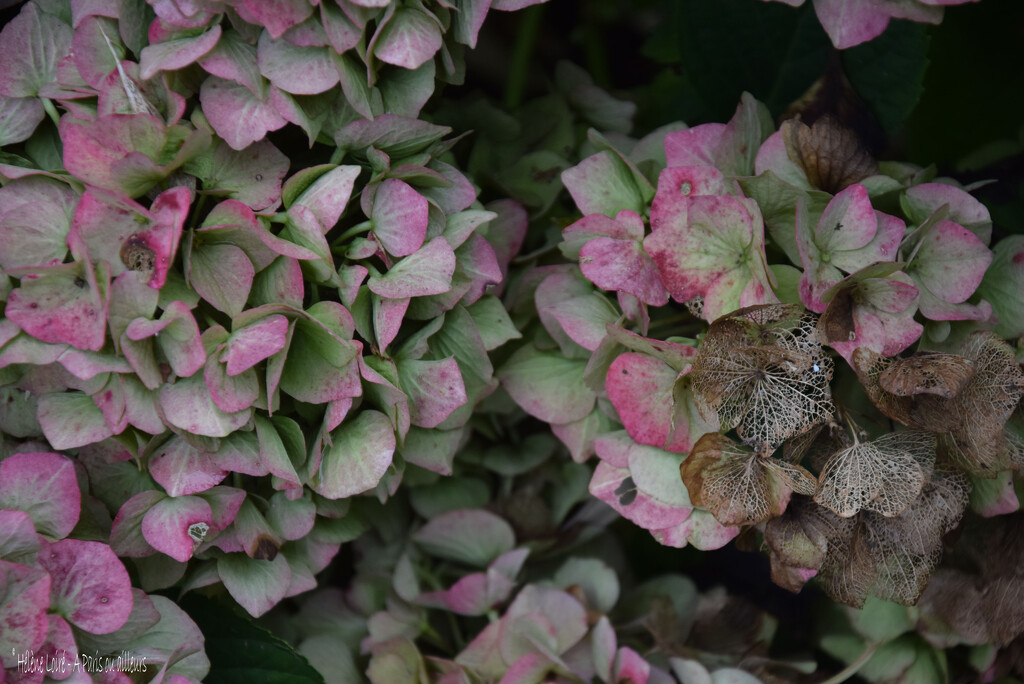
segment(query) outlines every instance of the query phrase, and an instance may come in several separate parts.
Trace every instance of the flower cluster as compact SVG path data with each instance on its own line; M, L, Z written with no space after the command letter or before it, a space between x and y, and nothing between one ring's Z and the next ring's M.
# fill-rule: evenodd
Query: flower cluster
M941 554L941 536L957 524L968 502L969 476L981 484L971 503L987 515L1017 510L1011 472L1021 467L1020 437L1010 423L1024 389L1024 376L1009 345L989 330L1013 320L1013 298L986 297L982 282L1002 281L991 248L991 222L984 206L951 180L929 178L927 170L875 161L857 145L855 135L827 116L811 126L789 119L776 131L763 105L745 95L731 122L656 131L657 157L652 139L612 143L591 132L597 152L563 173L563 180L583 217L562 230L562 254L578 260L579 267L538 266L533 300L545 334L520 347L498 371L504 388L526 412L548 423L578 460L598 456L589 491L667 545L717 548L753 524L763 531L777 582L797 592L815 574L834 600L860 606L869 595L910 604L916 602ZM838 381L853 382L840 397L831 390ZM892 432L888 418L910 429ZM898 356L920 341L917 355ZM828 349L843 357L837 369Z
M110 653L151 628L166 610L132 587L120 555L145 591L222 585L251 615L261 615L284 598L310 590L342 544L350 500L361 494L385 500L397 491L407 466L448 475L475 406L498 386L488 354L518 334L494 293L526 232L526 212L512 200L483 207L470 180L451 163L449 128L417 118L436 81L460 82L465 48L473 46L489 9L517 10L533 1L481 3L457 11L447 3L354 2L154 2L28 2L0 34L0 117L4 150L0 163L0 393L0 456L4 469L46 469L59 458L62 487L91 502L91 525L68 540L74 520L54 531L31 519L48 540L43 551L28 521L14 529L26 552L4 556L6 585L35 586L29 603L9 609L30 618L12 646L29 649L72 648L67 621L91 635L99 653ZM101 624L77 619L75 600L89 601L100 592L117 613ZM10 512L51 508L26 479ZM77 581L108 583L86 592L69 585L66 606L58 586L73 569ZM185 654L163 659L170 671L201 680L203 663L171 669ZM288 135L301 132L305 144L291 150ZM134 603L141 616L122 629ZM57 612L47 618L51 585ZM49 549L61 568L45 566Z

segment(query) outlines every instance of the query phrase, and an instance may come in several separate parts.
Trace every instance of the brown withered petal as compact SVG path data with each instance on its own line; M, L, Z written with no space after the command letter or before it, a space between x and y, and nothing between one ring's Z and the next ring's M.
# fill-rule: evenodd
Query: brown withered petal
M879 385L886 391L898 396L910 396L920 394L934 394L947 399L958 396L975 374L975 365L972 360L958 355L937 352L923 351L908 357L895 359L879 376Z
M789 568L793 570L819 570L825 559L828 547L828 539L821 529L809 521L808 517L801 514L802 507L808 505L804 500L794 499L785 513L781 516L770 520L765 527L764 539L770 550L773 576L774 581L775 567L780 568L780 574L787 581L794 579L790 572L781 573L781 568ZM792 591L800 591L789 586L779 584ZM805 575L800 587L807 580Z
M783 122L780 129L788 157L804 170L812 186L833 194L876 173L877 163L863 146L853 131L841 125L829 114L809 126L794 118Z
M911 428L933 432L947 432L959 428L962 418L953 406L952 401L933 394L926 394L907 396L899 396L885 390L880 383L880 376L895 363L895 359L884 357L868 348L857 348L851 357L851 363L865 392L874 405L886 416Z
M1013 453L1012 445L1005 435L1005 428L1024 393L1024 372L1016 362L1013 349L1003 340L991 332L975 332L961 349L961 354L975 364L975 374L952 402L960 419L958 426L951 432L950 439L944 441L949 456L959 465L975 475L994 476L1000 471L1010 467Z
M841 518L825 508L804 506L796 509L804 526L814 526L822 532L827 542L827 551L818 576L821 585L833 600L860 608L869 595L910 606L919 599L942 553L942 537L956 526L967 504L969 483L961 473L947 468L937 468L917 499L899 515L890 518L871 511L862 511L851 518Z
M1024 577L1004 576L988 579L956 569L941 569L935 573L920 601L922 619L925 625L939 621L956 634L958 641L972 645L991 644L1002 648L1024 633Z
M690 375L699 410L707 419L713 413L717 416L723 429L736 428L743 441L763 454L769 454L784 441L830 418L833 410L829 386L833 370L832 362L817 338L816 317L792 305L780 304L746 308L720 318L713 323L696 356Z
M878 512L887 517L895 516L911 505L918 496L934 464L936 441L934 434L921 431L905 431L890 433L869 442L859 442L834 454L829 460L820 475L815 501L842 517L851 517L862 509Z
M820 316L818 328L824 344L850 341L855 334L855 323L853 315L854 307L852 288L842 288L828 304L826 309Z
M723 653L746 654L763 638L763 624L765 615L758 607L747 599L727 592L724 588L717 587L700 594L689 641L692 647L710 652Z
M691 501L709 510L722 525L751 524L766 521L781 514L787 498L785 488L805 492L812 491L816 485L814 476L799 466L760 456L755 452L718 433L710 433L703 435L680 466L681 477L691 495Z

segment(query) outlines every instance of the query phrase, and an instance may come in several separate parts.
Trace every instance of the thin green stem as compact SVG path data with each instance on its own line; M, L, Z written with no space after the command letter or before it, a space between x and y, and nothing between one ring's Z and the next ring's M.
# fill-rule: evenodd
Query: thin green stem
M541 4L532 6L524 11L521 16L520 28L517 34L510 62L505 91L504 102L506 110L514 110L522 104L526 87L529 77L529 64L539 31L546 5Z
M521 255L512 260L512 264L517 265L530 262L532 260L558 249L558 243L552 243L527 254Z
M372 227L372 222L368 220L357 224L351 227L344 232L332 242L336 246L342 244L349 239L356 236L369 231Z
M40 98L45 111L55 125L59 127L60 117L52 101L48 98Z
M842 670L832 677L822 682L821 684L839 684L845 681L857 673L861 667L866 664L882 644L881 642L868 643L864 651L853 661Z

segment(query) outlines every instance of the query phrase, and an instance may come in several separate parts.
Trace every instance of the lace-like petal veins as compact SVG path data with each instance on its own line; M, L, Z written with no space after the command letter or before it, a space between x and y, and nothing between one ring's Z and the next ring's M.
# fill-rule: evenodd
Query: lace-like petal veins
M876 574L871 593L881 599L908 605L916 603L923 592L931 572L941 557L943 535L951 530L959 521L968 503L969 482L961 473L947 469L937 471L914 504L896 518L886 519L871 513L866 514L869 545L876 562Z
M786 120L779 129L789 158L804 170L812 186L834 194L855 183L877 172L877 163L861 145L857 136L853 131L842 126L831 116L825 116L809 126L795 119Z
M858 443L833 455L822 472L813 500L842 517L851 517L862 509L878 512L886 517L893 517L908 507L918 496L934 461L936 441L933 434L917 431L906 431L897 433L890 433L870 442Z
M882 389L897 396L909 396L919 394L934 394L948 399L957 396L975 375L975 366L973 361L958 355L925 351L909 357L897 359L879 375L879 383Z
M1011 465L1012 446L1004 436L1004 429L1024 393L1024 373L1016 361L1013 349L1004 341L990 332L979 332L973 334L961 350L962 355L973 362L977 371L953 402L959 419L958 428L952 431L950 438L954 448L946 450L960 466L975 474L992 476Z
M693 388L699 400L697 405L703 417L716 412L723 429L737 428L744 442L767 455L784 441L831 417L833 411L829 387L833 369L832 362L819 344L815 316L805 314L797 305L769 305L762 307L748 307L715 321L697 355L691 374Z
M799 481L804 489L808 478L813 482L813 476L799 468L761 457L755 452L718 433L710 433L703 436L680 466L680 473L693 502L707 508L722 525L738 525L762 522L782 514L792 492L786 481Z

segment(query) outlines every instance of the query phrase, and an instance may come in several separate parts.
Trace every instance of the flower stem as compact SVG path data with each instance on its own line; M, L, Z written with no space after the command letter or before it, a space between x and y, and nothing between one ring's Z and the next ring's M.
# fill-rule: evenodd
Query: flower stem
M820 684L839 684L845 681L857 673L862 666L866 664L882 644L882 642L874 642L868 644L862 653L842 670L835 675L824 681Z
M40 98L45 111L55 125L59 127L60 117L51 99L43 97Z
M511 57L505 89L504 103L507 110L512 110L522 105L526 84L529 77L529 63L545 9L545 5L534 5L523 12L522 17Z
M372 222L368 220L357 224L351 227L341 234L338 238L333 241L333 245L336 246L342 244L347 240L358 235L369 231L372 227Z

